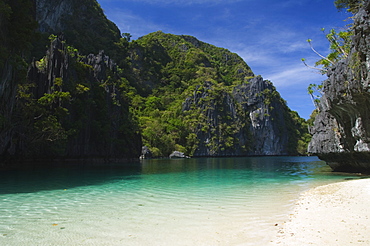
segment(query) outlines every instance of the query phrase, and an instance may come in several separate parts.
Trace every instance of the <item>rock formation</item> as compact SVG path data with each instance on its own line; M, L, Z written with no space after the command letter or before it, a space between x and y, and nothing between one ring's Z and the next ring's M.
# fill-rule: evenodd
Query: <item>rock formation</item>
M370 4L368 1L362 9L356 14L354 21L354 29L353 44L350 55L333 66L327 73L328 79L324 82L323 95L320 101L319 106L320 113L316 117L314 125L310 130L313 136L308 148L309 153L317 155L336 171L363 172L370 172L370 75L370 10Z
M63 20L67 18L73 14L73 1L69 0L60 1L40 0L36 0L36 19L39 23L39 27L38 27L41 32L49 32L58 33L64 31L66 28L66 24Z
M27 64L24 59L24 55L28 53L32 41L35 37L34 31L37 26L34 16L34 7L32 2L22 1L3 1L0 17L0 107L0 165L10 155L14 155L17 151L17 146L13 139L20 139L23 134L22 130L24 129L22 124L23 116L18 110L17 103L19 100L17 97L17 90L21 84L26 82Z
M183 153L178 151L177 151L175 151L169 155L169 158L190 158L188 157Z
M150 150L147 146L143 146L142 149L142 150L141 154L140 159L148 159L152 158L152 154Z
M117 66L107 54L122 55L115 44L121 37L117 26L108 20L96 0L77 1L67 0L31 0L27 1L11 1L9 15L13 21L11 22L4 16L0 16L0 44L2 52L0 56L0 101L2 106L0 112L0 164L21 160L82 159L93 159L106 161L138 158L140 154L141 138L138 127L129 109L130 101L125 94L128 86ZM35 34L37 20L39 33ZM46 44L49 48L45 56L45 49ZM36 56L31 63L32 56ZM54 41L51 44L48 38Z
M67 0L33 0L35 3L36 15L36 19L39 24L38 26L38 30L47 37L50 34L58 35L64 32L64 37L67 43L78 49L81 53L86 55L90 53L97 54L99 51L104 49L111 58L116 55L117 50L115 50L114 43L119 41L121 37L119 29L114 23L107 19L96 0L85 0L81 1ZM46 43L40 41L35 45L38 46L43 45L41 49L45 47Z
M131 42L129 33L121 35L116 25L107 19L96 0L73 1L69 0L25 0L29 5L19 6L18 1L14 1L9 15L16 14L14 37L8 38L10 25L0 15L0 47L9 53L0 53L0 101L3 106L0 111L0 163L10 160L96 159L109 161L118 159L139 158L143 145L148 146L143 151L142 156L164 157L174 153L183 153L187 156L227 156L304 154L307 135L304 120L289 108L271 83L254 74L242 58L228 50L205 43L191 36L166 34L160 31L143 36ZM8 62L15 50L19 51L12 63ZM37 36L35 18L39 24ZM45 46L49 47L45 56ZM32 36L39 37L36 42Z
M259 75L251 79L246 83L236 86L231 93L224 91L217 90L217 85L207 82L201 87L199 86L192 97L186 99L183 108L185 112L192 109L196 109L200 110L200 119L196 131L195 130L199 142L198 146L194 153L194 156L233 156L256 155L293 155L298 153L296 152L299 135L295 135L295 131L300 127L296 126L290 111L271 82L263 80Z
M117 66L102 50L98 55L91 54L85 57L68 51L62 37L58 37L51 45L44 59L47 63L45 67L41 68L34 62L31 67L28 77L29 81L35 85L34 96L39 99L44 95L52 95L58 87L61 92L67 92L70 96L69 102L64 105L69 114L59 118L61 125L66 132L71 132L66 141L65 147L59 147L58 153L53 153L47 146L48 154L38 149L36 158L48 157L74 159L90 159L95 158L107 160L134 159L139 158L141 146L141 140L136 123L132 121L129 111L129 103L122 94L119 76L116 72ZM56 85L58 79L62 81L63 85ZM80 61L75 61L79 55Z

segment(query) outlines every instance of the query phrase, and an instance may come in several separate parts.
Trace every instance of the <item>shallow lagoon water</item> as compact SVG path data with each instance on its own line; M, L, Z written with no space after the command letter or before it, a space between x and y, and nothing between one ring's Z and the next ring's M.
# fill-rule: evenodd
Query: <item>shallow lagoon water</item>
M352 176L332 173L325 163L314 157L249 157L245 158L218 158L145 160L126 167L112 166L108 168L77 167L41 169L37 168L24 171L0 171L0 245L266 245L277 232L277 224L284 223L300 193L315 186L344 180Z

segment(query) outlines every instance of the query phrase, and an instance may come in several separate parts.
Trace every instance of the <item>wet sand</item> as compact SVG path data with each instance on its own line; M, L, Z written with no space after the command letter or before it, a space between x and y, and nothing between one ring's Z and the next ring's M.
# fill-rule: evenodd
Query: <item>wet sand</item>
M361 180L346 181L322 186L311 189L303 193L295 205L294 209L290 215L288 221L278 226L278 232L275 238L274 237L270 245L324 245L328 246L351 245L370 245L370 179L359 179Z

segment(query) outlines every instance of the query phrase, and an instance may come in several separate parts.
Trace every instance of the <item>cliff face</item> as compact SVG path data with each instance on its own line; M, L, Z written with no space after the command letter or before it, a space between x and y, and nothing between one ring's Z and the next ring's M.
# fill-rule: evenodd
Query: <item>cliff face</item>
M298 136L294 136L288 133L297 130L288 128L294 124L290 112L272 84L259 76L251 79L246 83L234 87L230 93L222 90L212 83L207 82L202 86L198 86L192 97L187 98L183 106L185 114L191 110L197 110L199 114L198 118L199 122L195 130L199 143L194 153L195 156L232 156L255 155L280 155L297 154L296 146L290 146L289 143L297 143Z
M34 8L19 3L25 10L34 9L36 13L29 13L27 17L38 20L41 39L36 42L22 38L26 34L35 34L35 25L26 26L28 19L16 25L14 38L7 40L12 25L5 26L0 21L1 45L9 54L0 53L1 76L0 99L4 107L0 107L0 163L8 160L57 159L93 159L108 160L138 158L144 142L154 157L167 156L174 151L180 151L190 156L282 155L304 153L302 146L307 142L306 123L294 112L289 109L272 84L255 75L241 57L227 50L199 41L195 37L154 32L131 42L128 34L121 37L116 26L107 19L96 0L73 1L69 0L21 0L30 3ZM19 46L18 61L8 62ZM24 16L16 6L8 14ZM31 64L28 58L38 54ZM13 68L22 64L22 72ZM46 56L44 48L47 43L49 47ZM22 57L26 52L32 55ZM17 21L22 18L10 18ZM36 46L32 51L32 43Z
M127 42L121 42L121 48L113 44L120 41L120 32L114 24L106 19L98 3L94 0L73 1L67 0L15 0L6 4L0 16L0 73L0 109L0 164L16 161L48 160L55 159L94 159L107 161L138 158L141 150L141 138L137 124L130 110L129 84L122 74L122 70L101 50L106 49L114 55L122 54L114 51L122 51ZM30 58L35 52L35 49L39 49L36 53L43 54L30 64ZM54 42L47 41L50 34L59 35L50 37ZM41 35L36 35L37 22ZM50 47L45 56L45 44ZM83 55L96 51L95 55ZM79 47L79 51L69 45ZM32 37L41 37L38 41Z
M198 143L193 154L195 156L230 156L247 155L249 145L252 141L251 137L247 128L247 118L245 113L233 97L232 93L229 93L223 90L216 84L209 82L205 82L204 84L197 87L192 96L187 98L183 105L184 114L189 114L196 112L195 116L199 120L193 130L196 135Z
M20 137L22 125L22 116L17 109L17 91L18 85L26 82L27 64L24 57L29 53L29 47L35 36L34 30L37 24L34 18L35 15L33 2L29 1L14 0L2 2L0 10L0 165L4 156L17 152L12 140Z
M96 55L81 56L75 51L69 51L64 41L59 37L53 41L46 55L43 59L44 65L34 61L28 74L29 83L35 85L31 93L37 101L36 106L41 109L34 112L32 126L36 131L40 131L41 136L35 137L29 144L39 143L37 147L29 147L25 150L28 155L37 159L48 158L89 159L95 158L107 160L138 158L141 148L141 140L136 123L132 120L132 116L129 111L129 102L125 96L125 89L120 76L117 72L117 66L103 51ZM50 117L55 117L57 129L44 129L52 127Z
M289 142L296 142L298 136L294 137L288 133L294 129L287 129L294 122L290 114L289 116L290 111L271 82L262 80L262 77L255 77L249 81L249 83L235 87L233 93L238 103L241 104L249 119L250 123L248 127L249 132L253 141L251 148L251 155L278 155L297 154L296 149L289 147Z
M69 17L73 14L73 1L59 0L54 1L46 0L36 0L36 19L39 24L39 30L42 32L47 32L58 33L64 31L66 28L66 24L63 20Z
M96 0L83 0L79 1L67 0L34 0L36 8L36 19L39 24L38 29L46 39L49 34L59 35L59 34L63 33L67 43L75 47L83 54L87 54L91 53L95 54L104 49L109 56L114 57L118 51L114 44L115 42L119 42L121 35L119 30L115 24L106 18L100 6ZM37 49L42 49L48 44L40 40L36 46L42 46ZM40 50L41 54L44 50Z
M324 160L336 171L366 172L370 172L370 100L370 89L369 85L370 81L369 73L370 63L370 2L355 15L354 26L353 46L349 57L337 63L328 73L328 79L324 82L323 97L321 98L319 107L320 111L315 120L314 125L311 129L313 136L307 151L317 155Z
M138 113L143 131L144 144L150 148L156 149L159 155L167 156L174 150L181 151L190 156L227 156L304 154L306 146L304 146L308 133L303 120L294 112L289 109L271 82L265 81L259 76L255 76L247 64L236 54L224 49L199 41L195 37L174 35L161 32L155 32L141 38L132 44L129 51L131 60L131 80L140 83L136 90L144 97L137 100Z

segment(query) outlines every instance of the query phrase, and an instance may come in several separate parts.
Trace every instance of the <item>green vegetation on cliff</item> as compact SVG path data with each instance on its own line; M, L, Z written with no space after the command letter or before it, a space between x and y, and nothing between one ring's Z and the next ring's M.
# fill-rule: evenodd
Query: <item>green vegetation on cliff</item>
M37 26L34 16L35 15L32 1L26 0L0 0L0 162L5 154L10 151L12 154L15 149L12 145L11 138L16 135L20 134L20 129L24 121L22 110L17 107L17 88L26 82L28 64L29 60L29 55L32 48L31 44L36 36L35 30Z
M187 36L178 36L164 33L159 31L145 36L131 43L129 49L133 74L132 81L137 84L139 94L134 98L133 105L141 126L144 144L150 147L154 154L160 156L168 156L172 151L177 150L192 155L197 146L197 139L195 133L196 126L202 124L207 127L202 121L205 117L201 109L196 109L183 113L183 102L195 93L201 93L203 85L206 81L215 85L209 92L214 92L209 97L202 99L204 104L211 100L216 100L217 104L222 104L222 97L219 97L223 91L231 91L233 86L244 82L253 75L250 69L240 57L226 50L199 41L193 37ZM234 128L230 124L227 128Z
M254 106L243 108L242 104L247 102L236 102L233 94L236 87L248 84L254 75L249 67L238 55L226 50L200 41L190 36L166 34L160 31L145 36L130 43L128 52L130 57L129 64L132 70L128 79L136 88L138 93L133 100L133 109L139 120L143 138L143 143L149 147L155 156L168 156L172 151L176 150L184 152L188 155L238 155L259 152L253 148L251 124L248 113ZM289 146L284 150L284 154L304 154L309 138L305 121L285 106L280 113L284 115L281 122L284 129L289 128ZM274 96L275 88L263 91L255 91L261 94L261 103L267 107L274 100L283 106L286 102L280 102L280 95ZM267 112L260 116L261 120L268 120L269 115ZM203 152L198 149L203 145L207 148ZM271 105L271 111L275 111ZM256 98L257 94L251 96Z
M351 50L353 46L354 27L352 23L343 28L339 31L332 29L327 33L325 35L325 29L322 29L329 44L329 50L330 52L326 55L321 54L313 47L311 38L307 40L313 52L321 58L316 62L314 66L307 65L304 58L302 60L304 64L308 67L313 69L318 70L323 74L328 74L329 70L334 67L341 61L347 58L351 55L351 64L350 65L354 70L358 70L359 65L360 61L358 55L360 54L351 54ZM351 12L352 14L356 14L359 10L367 2L363 0L336 0L334 3L339 10L346 9L347 12ZM313 102L316 108L315 111L320 109L318 107L320 99L323 94L323 83L319 84L310 84L308 88L308 92L311 96Z
M76 1L72 0L54 1L36 1L36 17L39 22L40 39L34 43L35 47L32 55L38 58L44 56L45 48L48 44L48 38L50 34L63 35L67 43L78 49L81 54L87 55L91 53L96 55L101 49L113 59L118 61L120 56L124 56L124 51L127 45L127 37L122 37L118 28L114 23L107 19L97 0L84 0Z
M336 62L327 72L328 77L322 84L322 92L323 96L318 103L318 111L310 131L313 135L310 143L308 151L313 154L318 155L320 159L325 160L334 171L364 173L369 173L370 168L369 161L370 152L369 137L370 128L369 107L370 96L369 89L369 70L370 44L369 40L370 20L370 1L345 1L340 1L350 12L354 13L353 22L349 30L352 35L348 40L349 54Z
M39 19L41 34L36 31L32 0L0 1L1 27L0 63L3 75L9 73L8 80L2 80L1 103L6 106L1 109L0 121L1 155L2 161L10 157L59 158L106 158L138 157L142 144L148 146L155 157L167 156L176 149L188 155L211 156L263 154L304 154L309 137L306 123L297 113L290 110L271 83L255 76L249 67L238 55L227 50L202 42L191 36L166 34L159 30L131 42L129 34L120 34L115 24L106 19L96 0L75 1L65 0L62 8L59 1L51 1L44 6L36 6L39 18L47 8L61 8L55 22ZM28 54L37 54L37 61L32 62L27 72L27 67L30 60ZM49 47L46 56L42 48L47 43ZM8 66L10 59L13 66Z
M13 140L13 144L20 145L20 140L29 147L22 153L25 157L44 158L100 158L111 159L134 158L138 156L141 145L137 124L129 108L131 99L129 95L130 87L125 79L121 76L121 70L102 52L95 56L91 55L87 56L80 55L76 49L66 45L62 38L53 38L48 53L44 58L33 63L28 74L28 83L18 87L18 105L24 113L24 135L21 139ZM48 74L53 68L57 68L50 78Z
M356 13L358 11L365 1L363 0L335 0L334 3L336 7L340 10L343 9L347 9L348 12Z
M115 53L119 52L119 47L114 44L120 42L121 35L119 30L115 24L107 19L100 6L96 1L86 0L80 0L78 1L73 1L73 9L72 14L65 19L66 27L64 32L66 39L66 41L75 47L83 54L87 54L91 53L96 54L103 49L111 58L118 59L115 55Z

